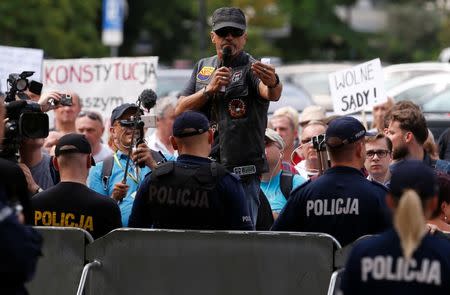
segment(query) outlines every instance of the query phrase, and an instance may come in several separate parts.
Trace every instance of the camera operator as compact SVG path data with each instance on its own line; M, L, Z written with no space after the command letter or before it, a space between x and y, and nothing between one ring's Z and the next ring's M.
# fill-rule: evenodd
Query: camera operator
M0 256L0 294L27 294L24 284L32 279L36 266L38 257L41 255L41 250L42 238L33 228L23 225L23 216L28 224L31 220L29 213L29 198L25 184L25 178L22 172L17 165L10 161L4 159L0 159L0 243L1 247ZM4 125L5 111L3 101L0 105L0 144L4 137ZM12 199L21 200L25 215L17 214L10 205Z
M140 143L132 153L130 162L126 170L127 164L129 149L133 144L132 139L142 137L141 131L133 128L132 121L132 117L141 111L137 105L126 103L117 107L112 111L110 132L114 153L112 157L108 158L91 168L88 179L88 187L105 196L109 196L118 202L122 217L122 222L123 226L128 226L128 221L131 211L137 189L145 177L157 164L151 155L151 151L145 143ZM102 168L106 166L111 165L111 168ZM126 174L126 182L123 181ZM145 166L139 167L141 163ZM109 162L110 164L104 164Z
M302 161L298 163L295 167L299 173L303 178L308 179L314 176L318 175L320 168L320 162L317 150L314 147L312 140L313 137L318 136L325 133L327 125L321 121L310 121L303 127L300 138L301 142L300 146L298 148L300 154L303 159Z
M364 137L368 135L363 125L356 119L352 117L342 117L331 121L325 135L326 143L331 159L331 168L325 171L325 173L313 181L309 181L292 192L287 204L274 224L272 230L279 231L299 231L328 233L333 236L344 246L364 235L377 233L385 229L390 225L390 221L385 200L387 190L383 185L367 180L361 170L364 164L366 157Z
M60 106L54 110L55 118L55 123L54 130L50 131L58 131L64 134L72 133L76 133L76 129L75 122L77 117L81 110L81 105L79 95L70 91L69 93L65 95L71 97L71 104L57 104ZM59 97L63 99L63 96Z
M19 165L23 171L26 177L29 191L33 195L53 186L59 182L59 174L53 165L52 157L42 150L45 140L44 138L25 138L20 142L19 151L20 161ZM42 111L46 112L52 109L60 108L60 100L63 94L56 92L50 92L41 95L38 101Z

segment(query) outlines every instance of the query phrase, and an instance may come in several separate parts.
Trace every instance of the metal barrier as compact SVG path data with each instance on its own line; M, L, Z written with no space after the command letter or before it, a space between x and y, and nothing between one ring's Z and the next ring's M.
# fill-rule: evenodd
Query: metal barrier
M333 273L331 277L329 286L328 290L327 295L341 295L343 294L341 288L340 288L342 276L343 276L345 269L340 269L333 272Z
M344 268L348 257L355 244L364 239L371 237L373 235L366 235L359 238L353 242L340 249L337 249L335 253L334 261L334 265L335 269Z
M34 279L26 286L31 295L50 294L76 294L83 268L86 260L85 255L86 244L93 242L93 238L87 231L76 228L52 227L34 227L42 235L44 240L42 249L43 255L39 260L36 273Z
M133 229L117 229L87 246L87 260L92 261L96 260L103 264L101 268L92 269L86 289L87 294L182 294L186 295L211 294L223 295L274 294L326 294L334 263L334 250L340 248L339 243L332 237L326 234L314 233L237 232L180 231Z

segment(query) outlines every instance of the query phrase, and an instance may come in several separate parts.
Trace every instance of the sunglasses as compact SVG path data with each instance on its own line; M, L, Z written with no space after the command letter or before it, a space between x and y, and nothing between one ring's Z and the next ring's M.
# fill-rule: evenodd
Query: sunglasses
M244 34L244 30L235 28L227 27L214 31L216 35L217 35L222 38L224 38L228 36L230 34L234 37L240 37Z
M366 157L372 159L376 154L378 157L379 158L384 158L391 153L387 150L371 150L366 152Z
M86 116L90 119L96 121L104 122L103 121L101 115L98 114L94 112L87 111L83 111L78 114L78 118L84 117Z

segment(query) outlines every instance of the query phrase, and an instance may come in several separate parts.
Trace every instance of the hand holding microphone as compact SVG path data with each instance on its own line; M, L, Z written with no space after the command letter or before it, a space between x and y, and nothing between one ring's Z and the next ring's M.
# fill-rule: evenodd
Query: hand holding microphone
M231 64L232 50L230 46L227 46L222 49L222 67L224 67L228 68L230 65ZM226 79L226 85L222 85L221 89L220 87L220 92L224 93L226 90L226 86L230 83L229 79L230 78Z

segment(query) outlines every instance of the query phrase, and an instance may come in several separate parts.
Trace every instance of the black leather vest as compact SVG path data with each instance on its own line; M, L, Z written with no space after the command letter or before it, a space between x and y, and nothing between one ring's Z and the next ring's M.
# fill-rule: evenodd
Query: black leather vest
M226 89L225 93L216 94L210 103L206 105L204 111L207 112L211 119L218 124L218 143L215 139L215 145L220 143L219 148L219 156L218 160L228 169L232 171L234 167L252 165L256 165L257 175L267 171L267 166L265 155L264 135L267 124L267 113L269 105L269 101L262 99L258 94L258 90L253 86L252 81L251 62L257 61L247 53L243 52L231 63L232 71L232 75L231 82ZM213 72L219 65L219 61L217 56L199 60L198 67L198 71L196 79L196 92L209 84Z
M224 167L219 164L215 163L191 166L172 162L167 162L157 167L151 174L151 180L148 192L148 199L150 214L153 220L153 224L155 228L189 229L220 229L227 228L224 203L216 189L218 181L227 173Z

